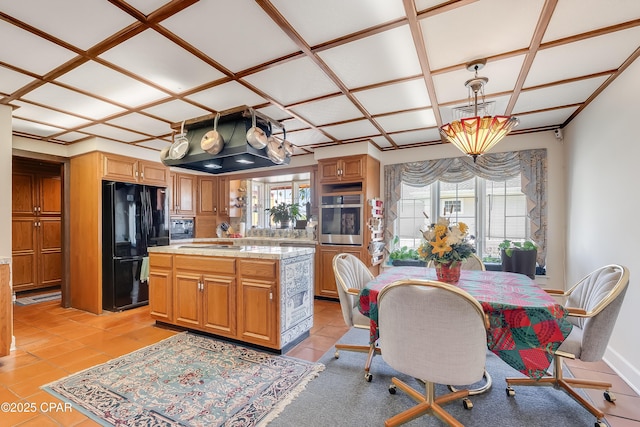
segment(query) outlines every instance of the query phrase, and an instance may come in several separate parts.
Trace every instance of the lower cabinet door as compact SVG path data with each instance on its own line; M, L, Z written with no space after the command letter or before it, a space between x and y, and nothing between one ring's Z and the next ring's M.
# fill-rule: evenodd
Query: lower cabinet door
M277 287L274 281L263 281L251 279L241 279L240 288L239 302L238 306L240 311L238 319L240 329L239 334L239 339L249 342L261 345L270 346L278 345L277 316L277 306L278 296L276 291Z
M154 319L166 322L173 322L173 310L172 306L173 294L172 270L153 268L149 275L149 298L150 314Z
M174 281L174 302L175 324L188 327L197 327L200 325L201 313L201 296L200 285L202 275L176 270Z
M235 277L209 275L205 274L203 277L203 328L209 332L230 337L235 337L237 329L236 324L236 282Z

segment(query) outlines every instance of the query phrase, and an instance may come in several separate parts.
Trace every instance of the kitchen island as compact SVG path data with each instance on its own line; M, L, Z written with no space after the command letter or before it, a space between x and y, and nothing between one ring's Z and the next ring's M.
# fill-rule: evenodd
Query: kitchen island
M185 243L176 245L149 248L149 302L151 315L157 322L208 333L281 352L285 352L300 341L308 336L313 323L314 248L298 247L262 246Z

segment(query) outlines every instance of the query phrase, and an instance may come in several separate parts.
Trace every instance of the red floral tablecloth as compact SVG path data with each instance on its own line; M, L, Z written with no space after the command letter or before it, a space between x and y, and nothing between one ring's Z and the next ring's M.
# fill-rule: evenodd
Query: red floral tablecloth
M555 351L569 334L573 325L566 319L567 313L564 308L528 277L520 274L500 272L463 270L457 286L469 293L480 302L489 319L490 325L487 335L488 348L511 366L529 377L537 379L543 376L551 363ZM379 291L385 286L398 280L411 279L436 280L435 269L422 267L393 267L387 269L373 280L360 292L359 303L359 310L371 319L371 339L373 343L377 338L377 322L378 314L377 299Z

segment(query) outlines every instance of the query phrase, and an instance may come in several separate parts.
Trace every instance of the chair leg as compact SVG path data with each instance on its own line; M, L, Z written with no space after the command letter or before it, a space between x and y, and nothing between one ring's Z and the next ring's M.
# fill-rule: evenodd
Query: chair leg
M598 422L603 418L605 414L575 390L573 386L580 388L589 388L609 390L612 386L610 383L572 378L564 378L562 365L560 357L556 355L554 360L555 366L554 371L554 375L543 377L539 380L535 380L528 378L506 378L507 388L507 394L513 396L515 393L510 385L527 386L550 385L562 389L579 403L593 415L597 418Z
M367 382L371 382L373 377L369 372L373 357L377 354L381 354L381 349L374 344L368 346L360 345L336 344L335 346L336 350L335 354L335 358L339 358L339 350L359 352L364 352L368 353L365 365L365 379Z
M402 412L390 418L385 421L385 427L394 427L408 422L430 412L447 424L453 427L463 427L463 425L447 412L443 409L441 405L452 401L458 399L467 397L469 394L468 390L461 390L435 398L435 384L430 382L425 382L425 393L424 395L397 378L392 378L392 384L404 391L413 399L419 403L417 405Z

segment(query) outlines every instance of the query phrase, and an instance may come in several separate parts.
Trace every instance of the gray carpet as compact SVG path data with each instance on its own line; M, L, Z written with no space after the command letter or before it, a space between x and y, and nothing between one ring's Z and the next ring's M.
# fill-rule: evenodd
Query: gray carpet
M419 390L424 390L417 381L395 371L386 364L381 356L375 356L372 366L373 382L364 382L363 368L366 354L342 351L339 359L333 358L333 348L319 360L327 367L319 377L310 382L307 387L269 426L273 427L314 426L347 426L360 427L383 426L384 420L413 406L415 402L405 393L399 390L394 396L387 391L392 376L396 376ZM487 393L471 397L474 405L471 410L463 409L461 400L446 404L444 408L466 426L543 427L560 427L593 426L596 418L562 391L547 387L516 387L516 397L506 397L504 377L516 377L522 375L488 352L487 368L493 378L493 386ZM357 343L366 342L369 331L353 329L341 338L341 342ZM425 416L409 422L405 426L441 426L445 424L433 416ZM445 386L437 386L437 395L449 392Z

